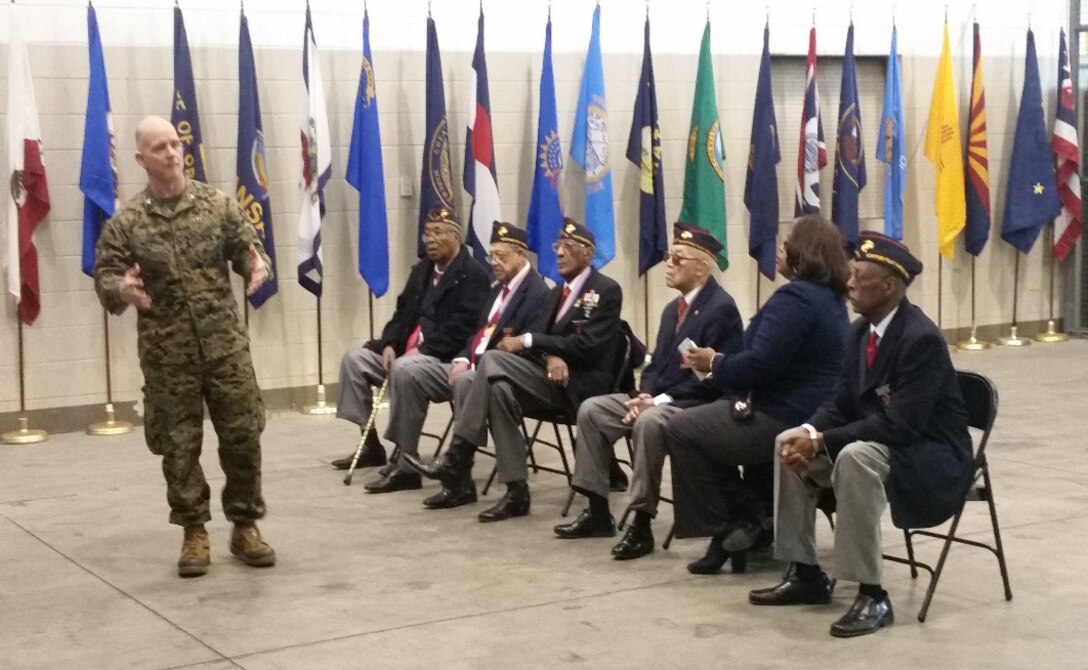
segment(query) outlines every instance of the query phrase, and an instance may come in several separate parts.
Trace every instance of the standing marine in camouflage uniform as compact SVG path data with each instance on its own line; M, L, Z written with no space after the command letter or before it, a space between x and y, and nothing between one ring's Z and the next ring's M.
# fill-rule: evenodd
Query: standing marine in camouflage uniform
M228 261L247 282L246 293L251 294L270 276L270 263L252 225L245 220L236 202L220 191L184 176L182 145L173 126L163 118L149 117L136 130L136 162L148 173L148 188L128 201L104 227L96 248L95 287L101 302L111 313L120 314L131 304L137 308L138 351L145 382L145 438L151 453L161 456L172 523L186 528L177 570L182 577L205 575L209 564L209 539L203 524L209 520L210 490L200 464L205 401L219 440L219 459L227 480L221 497L225 516L234 523L230 551L250 566L273 566L275 553L261 538L255 522L266 513L261 491L260 434L264 427L264 410L251 362L247 332L240 323L228 273Z

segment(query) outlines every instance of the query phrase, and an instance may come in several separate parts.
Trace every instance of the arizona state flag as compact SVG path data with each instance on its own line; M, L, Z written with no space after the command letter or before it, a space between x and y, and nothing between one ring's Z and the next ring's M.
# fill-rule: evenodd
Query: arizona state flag
M17 9L13 4L11 13L10 44L8 51L7 143L8 167L5 180L9 187L6 211L7 220L4 230L7 239L4 257L6 264L7 290L17 304L20 321L28 325L32 324L40 312L40 293L37 252L33 242L33 232L50 210L50 199L42 155L41 136L28 54L18 30Z
M659 125L655 83L650 45L650 23L647 15L644 30L644 51L640 81L635 103L626 156L640 171L639 252L639 275L644 274L663 259L668 250L667 228L662 165L661 134Z
M268 186L268 173L253 52L247 18L242 10L240 21L239 48L239 103L236 170L236 198L246 218L254 227L271 262L271 278L247 299L254 308L258 308L277 292L275 244L272 227L271 207Z
M976 21L973 26L973 68L970 103L969 132L966 160L966 206L965 249L970 255L979 256L988 241L991 223L991 208L989 183L986 111L979 25Z
M951 260L954 256L954 240L965 225L966 211L962 154L957 101L952 68L948 28L946 23L943 29L943 44L932 95L925 140L925 156L933 163L936 170L935 204L937 219L938 247L941 254Z
M175 4L174 13L174 97L172 105L171 120L183 145L184 159L184 172L188 178L207 183L206 160L202 136L189 48L182 12L179 6Z

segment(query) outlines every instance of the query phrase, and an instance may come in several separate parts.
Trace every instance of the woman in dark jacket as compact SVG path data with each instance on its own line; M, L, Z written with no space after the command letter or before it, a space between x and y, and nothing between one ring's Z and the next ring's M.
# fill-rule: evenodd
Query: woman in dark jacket
M779 432L803 422L831 395L841 374L848 321L844 298L849 271L841 237L834 224L815 215L797 218L788 238L778 249L777 272L790 281L776 290L753 318L744 335L744 350L730 355L705 348L691 350L685 360L698 371L710 373L704 383L716 385L724 396L719 400L678 413L668 422L669 446L671 452L676 537L713 536L705 557L688 565L690 573L713 574L729 559L734 573L745 570L746 551L754 545L770 540L773 513L774 438Z

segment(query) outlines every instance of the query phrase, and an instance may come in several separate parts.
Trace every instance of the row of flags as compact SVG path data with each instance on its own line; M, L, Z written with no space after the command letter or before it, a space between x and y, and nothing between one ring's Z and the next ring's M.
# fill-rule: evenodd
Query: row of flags
M1057 119L1047 142L1034 37L1029 29L1024 84L1010 168L1001 238L1026 254L1047 222L1055 218L1054 257L1064 259L1082 233L1077 128L1065 34L1061 33ZM977 256L988 242L990 211L985 105L979 29L976 22L967 153L963 156L947 25L927 122L924 154L935 165L939 251L951 259L956 237L965 229L966 251ZM13 192L8 204L6 278L23 322L31 323L39 312L37 262L31 233L48 211L49 201L28 61L13 20L8 105L9 174ZM345 180L360 193L358 270L376 296L384 295L389 285L388 237L376 80L369 43L369 16L364 11L362 60ZM307 5L303 44L298 245L298 283L320 298L323 275L321 235L325 187L331 175L331 147L322 76L310 9ZM598 5L595 9L569 154L584 175L585 223L597 237L596 268L608 263L615 255L615 225ZM686 155L683 203L678 219L704 228L723 243L718 267L727 269L724 148L717 106L708 20L702 36ZM113 215L119 202L115 148L105 67L94 6L87 7L90 73L80 189L85 194L82 271L92 275L95 243L103 222ZM744 202L751 216L749 252L763 275L773 280L779 216L777 168L782 153L772 92L768 24L765 28L753 117ZM656 93L648 16L644 27L644 54L625 157L639 167L639 271L642 275L664 258L668 243ZM545 30L532 191L526 226L543 275L560 279L551 247L564 217L559 188L564 162L556 110L550 15ZM472 96L466 129L463 187L471 199L469 243L477 259L484 263L490 224L500 213L481 9L472 68ZM240 17L238 144L235 194L245 217L254 225L275 265L275 249L257 82L248 23L243 10ZM866 183L865 156L851 23L847 32L836 134L831 217L848 241L858 240L858 198ZM436 24L427 16L426 129L422 160L419 229L433 206L454 207L449 133ZM884 233L901 240L906 161L904 116L896 31L893 25L882 113L874 156L886 164L884 191ZM796 216L822 211L819 175L828 158L820 113L816 55L816 27L810 31L794 200ZM174 7L174 87L170 117L184 145L186 175L207 182L208 174L182 9ZM274 280L248 299L256 309L279 290Z

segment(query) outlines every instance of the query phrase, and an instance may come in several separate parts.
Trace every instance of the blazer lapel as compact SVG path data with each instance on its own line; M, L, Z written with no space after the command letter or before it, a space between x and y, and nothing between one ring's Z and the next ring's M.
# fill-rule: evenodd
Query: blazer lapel
M891 355L889 352L893 351L902 335L907 321L909 317L907 313L910 307L905 298L900 304L898 310L887 328L883 337L879 340L876 355L872 367L866 371L864 392L877 385L879 381L886 378L885 369L889 364ZM866 360L866 352L868 341L868 329L866 329L865 336L861 338L861 358L863 365Z
M516 311L520 308L524 295L528 289L528 275L515 292L508 297L506 305L503 310L496 328L499 333L507 326ZM489 304L493 304L495 300L501 292L502 289L501 284L497 284L496 289Z
M684 321L679 327L676 334L677 342L681 341L699 328L699 314L711 298L711 287L718 285L711 276L699 292L694 301L688 308ZM677 318L678 300L670 305L674 325ZM705 342L694 342L699 347L707 346Z
M591 272L571 306L559 321L554 324L552 331L554 333L562 332L576 316L584 314L579 303L583 295L596 288L596 271L591 269ZM561 308L561 304L557 304L556 309L553 314L558 313L558 309ZM559 296L562 297L562 290L559 286Z

